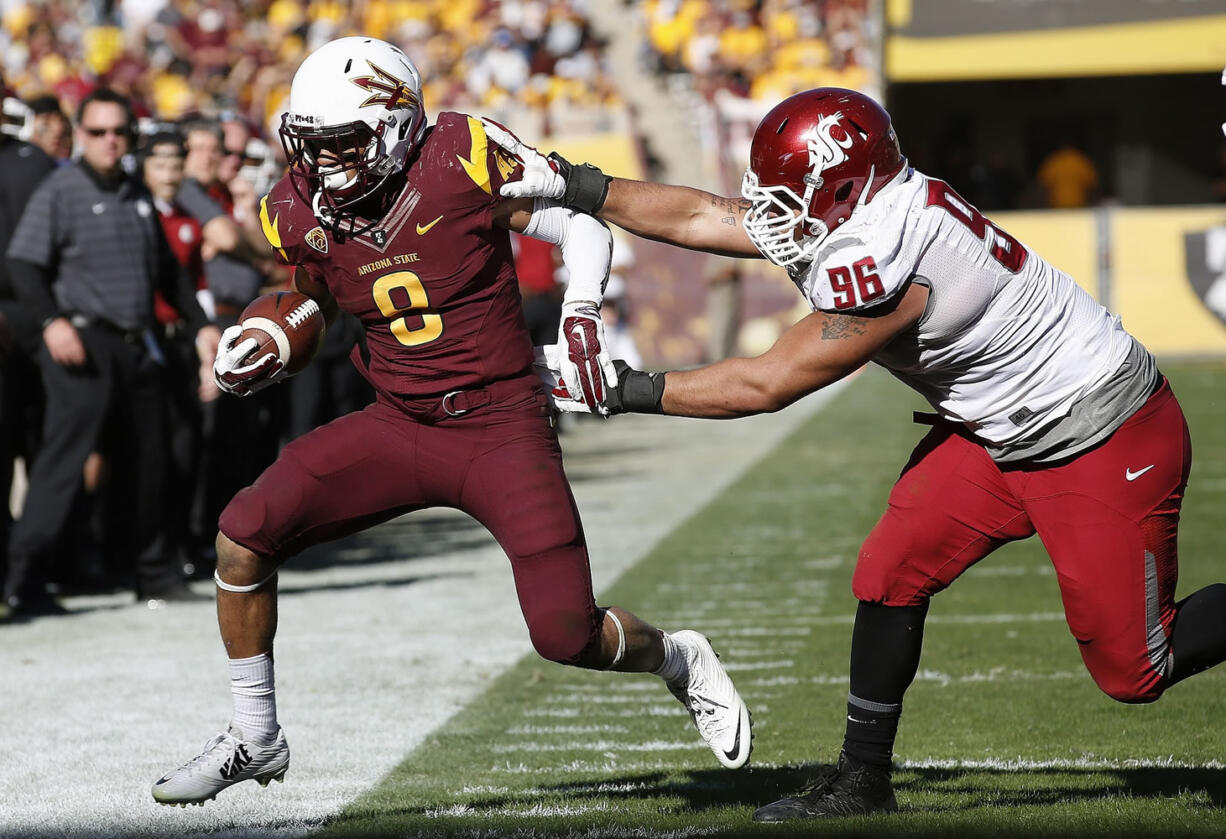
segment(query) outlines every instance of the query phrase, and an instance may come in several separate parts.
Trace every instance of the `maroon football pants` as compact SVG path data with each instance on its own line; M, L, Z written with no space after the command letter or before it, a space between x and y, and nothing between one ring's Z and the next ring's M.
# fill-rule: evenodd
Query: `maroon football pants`
M259 555L284 560L313 545L351 534L410 511L433 506L454 507L474 517L490 531L510 559L519 600L535 648L545 659L573 662L597 635L600 619L593 597L588 556L580 518L563 468L561 454L538 379L534 376L468 414L431 423L417 421L382 397L364 410L346 415L293 441L251 487L240 491L222 513L219 525L222 534Z
M887 510L862 547L853 580L853 592L859 600L897 606L922 603L1000 545L1038 533L1055 566L1067 622L1089 671L1102 691L1123 702L1155 700L1169 683L1171 631L1177 575L1177 524L1191 462L1190 438L1180 406L1166 383L1104 443L1082 455L1046 468L1000 468L983 448L946 423L936 426L918 445L890 495Z

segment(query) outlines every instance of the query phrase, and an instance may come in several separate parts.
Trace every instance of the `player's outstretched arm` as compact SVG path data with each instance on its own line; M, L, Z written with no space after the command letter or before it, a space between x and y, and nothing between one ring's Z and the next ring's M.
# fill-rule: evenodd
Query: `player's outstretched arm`
M522 162L523 170L519 179L502 185L499 194L509 198L541 197L556 200L575 210L596 215L640 236L692 249L730 256L761 257L743 228L743 220L750 206L749 201L719 196L697 189L609 177L592 165L575 166L555 152L546 157L497 124L486 120L484 124L487 136Z
M651 374L620 367L618 385L612 401L613 412L630 411L707 418L732 418L776 411L806 395L843 378L872 359L890 341L921 318L929 295L926 287L911 284L890 311L855 315L814 312L794 325L763 355L753 358L734 358L691 370Z
M639 236L688 248L727 256L760 258L761 254L744 231L743 221L751 205L746 199L724 197L690 187L658 184L640 181L615 178L610 181L605 201L597 215Z

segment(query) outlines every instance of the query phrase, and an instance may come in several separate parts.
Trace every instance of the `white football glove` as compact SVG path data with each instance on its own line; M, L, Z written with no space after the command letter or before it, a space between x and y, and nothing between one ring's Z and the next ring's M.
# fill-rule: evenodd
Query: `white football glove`
M557 345L534 347L535 353L534 370L542 381L551 407L557 411L567 413L592 413L584 402L572 399L559 370L560 359L564 354Z
M237 324L226 329L222 334L213 368L215 381L222 391L242 397L255 393L285 378L284 365L275 353L269 352L247 364L243 363L258 345L253 337L238 343L243 328Z
M501 195L508 198L529 197L562 198L566 190L566 181L552 161L533 147L524 143L499 124L483 118L482 122L488 138L521 161L523 165L523 177L519 180L504 184L499 191Z
M572 400L581 401L595 413L605 416L610 415L606 404L606 385L612 387L617 385L617 373L607 347L599 306L589 300L563 301L558 347L559 371Z

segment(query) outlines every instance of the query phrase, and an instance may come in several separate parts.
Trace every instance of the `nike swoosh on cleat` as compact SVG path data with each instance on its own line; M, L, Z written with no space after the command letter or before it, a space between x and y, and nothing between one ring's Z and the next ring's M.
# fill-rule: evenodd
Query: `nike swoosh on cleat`
M725 757L730 761L735 761L739 755L739 749L741 734L741 721L738 716L736 732L734 738L732 750L723 750Z
M1135 472L1126 467L1126 475L1125 473L1126 480L1130 482L1135 480L1153 468L1157 464L1152 464Z
M424 225L420 223L416 223L416 230L418 236L423 235L427 232L440 221L445 216L441 215L440 216Z

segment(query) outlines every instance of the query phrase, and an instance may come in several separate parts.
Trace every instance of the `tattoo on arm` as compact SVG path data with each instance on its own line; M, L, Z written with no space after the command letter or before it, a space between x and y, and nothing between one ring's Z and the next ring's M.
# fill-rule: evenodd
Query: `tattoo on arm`
M716 195L711 195L711 206L719 211L726 212L730 212L734 215L743 215L754 205L744 199L739 200L729 199Z
M851 317L839 315L833 315L822 326L822 339L827 340L836 340L861 335L866 331L864 324L860 323L858 319Z
M724 223L735 223L734 218L739 215L743 215L749 210L752 205L749 201L744 199L738 200L717 196L713 196L711 200L711 205L718 212L729 213L729 217L724 219Z

